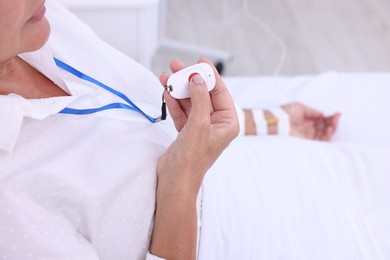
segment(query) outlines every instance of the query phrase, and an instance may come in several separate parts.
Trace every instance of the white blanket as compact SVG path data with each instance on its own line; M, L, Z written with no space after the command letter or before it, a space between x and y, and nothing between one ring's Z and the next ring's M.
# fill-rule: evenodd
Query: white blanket
M342 113L340 128L331 143L316 142L286 137L243 137L235 140L207 175L203 184L202 221L199 252L199 259L364 259L390 259L390 182L390 102L386 102L390 94L390 74L347 74L327 73L316 77L266 78L231 78L226 81L238 104L251 107L268 107L294 100L299 100L328 113L338 111Z

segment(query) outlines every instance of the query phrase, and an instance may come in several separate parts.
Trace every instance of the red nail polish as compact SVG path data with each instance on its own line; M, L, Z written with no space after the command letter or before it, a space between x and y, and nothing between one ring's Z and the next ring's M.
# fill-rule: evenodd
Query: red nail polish
M187 80L191 81L191 80L194 76L198 74L199 73L192 73L189 77L189 79Z
M192 80L193 83L198 84L204 84L205 82L203 78L197 73L194 73L190 75L189 80Z

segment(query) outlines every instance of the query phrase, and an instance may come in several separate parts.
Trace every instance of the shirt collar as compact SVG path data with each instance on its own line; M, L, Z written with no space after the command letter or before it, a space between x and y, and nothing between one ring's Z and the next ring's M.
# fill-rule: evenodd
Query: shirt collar
M73 96L38 99L26 99L18 95L11 94L4 96L0 96L0 150L11 152L16 142L20 132L24 117L28 117L41 120L60 111L72 102L76 98ZM49 78L62 89L68 93L70 93L68 88L59 71L55 63L50 49L48 45L46 45L39 50L34 52L21 54L20 57L43 74Z
M21 58L37 70L50 79L58 86L62 89L69 94L70 92L65 82L62 77L60 72L54 61L52 52L49 46L49 43L46 43L42 48L36 51L20 54L19 57Z

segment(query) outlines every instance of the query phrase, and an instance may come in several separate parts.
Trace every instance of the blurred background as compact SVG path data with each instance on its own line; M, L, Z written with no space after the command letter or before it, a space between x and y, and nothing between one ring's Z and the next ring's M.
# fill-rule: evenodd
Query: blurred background
M198 57L207 56L220 66L225 76L248 76L271 75L277 73L282 75L315 74L330 70L359 72L390 71L390 1L384 0L207 0L56 0L65 4L107 41L148 67L157 75L162 71L168 71L169 61L176 57L188 64L195 63Z

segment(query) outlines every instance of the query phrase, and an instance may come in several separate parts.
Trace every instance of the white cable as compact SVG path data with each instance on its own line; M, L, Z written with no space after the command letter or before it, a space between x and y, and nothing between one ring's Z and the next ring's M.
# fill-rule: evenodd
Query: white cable
M240 12L234 12L234 15L229 17L230 18L223 18L222 20L212 21L201 21L198 19L189 19L189 17L184 15L185 12L182 12L178 6L177 1L178 0L174 0L172 6L175 13L175 17L179 18L182 22L189 24L192 28L195 24L196 27L201 27L211 29L218 29L222 27L226 27L236 22L240 16Z
M242 4L244 15L248 18L254 22L260 27L267 33L269 34L272 39L276 42L280 49L281 53L279 62L274 72L274 76L279 76L281 71L282 70L286 60L287 56L287 49L285 44L281 38L279 37L275 31L273 31L269 25L259 18L250 13L248 7L248 0L242 0Z
M227 26L232 24L236 22L240 16L240 13L245 17L251 20L259 27L267 33L276 43L280 49L281 55L280 53L280 58L276 68L275 69L273 75L277 77L280 73L284 66L287 56L287 49L285 44L281 38L277 34L269 25L259 18L249 12L248 4L248 0L240 0L241 4L240 4L242 12L234 12L236 14L228 18L225 18L219 21L211 22L200 22L198 19L195 24L197 26L201 26L207 28L219 28ZM173 7L175 11L177 16L183 21L190 24L190 26L193 26L193 20L189 19L178 9L177 2L173 1ZM227 1L222 1L225 3Z
M279 35L266 23L258 17L257 17L249 12L249 0L241 0L241 5L245 16L252 21L270 35L270 36L276 43L279 46L280 50L280 57L279 62L275 70L273 75L275 78L274 85L277 87L281 87L280 82L280 74L285 64L287 57L287 49L285 44ZM282 104L287 103L288 99L286 95L286 92L282 92L285 94L281 94L279 102Z

